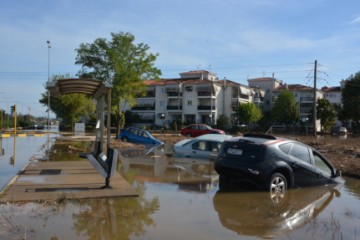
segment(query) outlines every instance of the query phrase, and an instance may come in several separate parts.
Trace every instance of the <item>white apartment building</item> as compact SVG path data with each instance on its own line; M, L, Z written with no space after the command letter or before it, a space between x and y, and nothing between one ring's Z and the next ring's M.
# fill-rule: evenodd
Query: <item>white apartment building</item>
M344 88L347 81L346 80L342 80L340 83L340 86L330 87L323 87L322 90L325 93L324 98L328 100L331 104L336 104L340 106L342 106L342 89ZM336 126L340 127L341 125L342 127L342 122L337 119L336 120Z
M296 101L299 105L300 117L303 124L307 123L309 127L312 127L311 112L314 102L314 93L313 88L298 84L285 84L280 80L270 77L248 79L248 86L225 79L219 80L216 74L205 70L198 70L180 73L180 78L176 78L155 80L145 80L148 90L146 96L137 99L137 105L131 108L127 108L124 110L130 110L134 113L139 115L141 120L140 126L149 125L153 125L170 127L171 123L175 120L180 120L187 123L205 123L211 125L215 125L217 120L220 115L225 115L230 119L231 125L235 125L239 124L235 113L235 109L238 104L252 102L256 104L264 111L271 111L277 96L282 90L287 89L293 93ZM341 91L336 93L332 91L326 91L316 90L316 99L325 98L332 102L341 102ZM320 121L317 121L317 130L320 131ZM337 99L333 101L329 99Z
M140 125L150 125L165 126L169 127L174 120L178 120L189 123L206 123L211 125L216 124L216 121L221 114L225 115L230 118L232 125L237 123L234 109L240 103L247 102L251 102L256 98L259 103L263 100L256 93L254 89L228 80L218 80L216 74L203 70L180 73L180 78L171 79L149 80L145 80L148 90L146 96L137 99L137 105L131 108L131 111L139 115L141 119Z
M312 115L313 115L312 111L314 104L314 88L298 84L285 84L280 80L276 79L273 77L265 77L261 78L248 79L249 86L253 87L257 87L265 91L263 105L263 111L270 111L272 108L280 92L286 89L290 91L294 96L297 103L299 107L300 119L302 123L311 127L313 126ZM317 89L316 94L316 100L320 98L324 98L324 92ZM316 123L317 130L320 131L321 128L319 119Z

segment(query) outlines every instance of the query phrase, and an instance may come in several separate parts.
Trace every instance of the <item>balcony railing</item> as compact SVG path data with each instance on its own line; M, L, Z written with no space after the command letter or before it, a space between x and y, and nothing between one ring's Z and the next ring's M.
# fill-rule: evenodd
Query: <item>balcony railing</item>
M300 102L313 102L314 100L314 98L312 97L301 97L300 100Z
M167 109L168 110L182 110L182 105L176 106L169 105L171 106L169 106L168 104Z
M140 105L132 107L131 110L155 110L155 104L150 104L152 105L148 104L150 105Z
M215 106L200 105L198 105L197 109L200 110L215 110Z
M211 91L199 91L198 93L197 91L197 96L201 97L204 96L212 96Z
M175 91L177 92L167 92L167 96L176 97L182 97L182 92Z

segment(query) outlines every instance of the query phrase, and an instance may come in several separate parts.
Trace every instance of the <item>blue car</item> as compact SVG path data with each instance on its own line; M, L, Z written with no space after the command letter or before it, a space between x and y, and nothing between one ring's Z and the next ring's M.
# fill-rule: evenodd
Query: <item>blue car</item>
M133 127L129 127L125 129L120 132L119 137L123 142L129 142L143 144L147 144L160 145L164 143L160 141L151 135L148 131L141 129Z

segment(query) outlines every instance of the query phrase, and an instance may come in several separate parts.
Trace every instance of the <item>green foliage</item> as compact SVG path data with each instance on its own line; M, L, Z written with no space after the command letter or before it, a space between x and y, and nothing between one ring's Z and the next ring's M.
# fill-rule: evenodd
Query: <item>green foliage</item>
M243 103L245 104L240 104L236 109L236 113L239 120L239 122L243 122L249 125L251 123L255 123L259 121L262 117L262 111L253 103Z
M95 110L95 106L91 98L83 94L74 93L70 94L63 95L58 98L52 96L50 102L50 107L53 112L57 115L57 117L61 118L67 126L73 127L76 122L80 120L81 117L86 117L92 114ZM47 106L48 101L48 97L47 93L43 93L41 99L39 100L43 105Z
M342 120L351 120L356 121L354 122L360 121L360 72L357 72L356 74L349 77L345 86L342 90L342 100L343 108L339 118Z
M230 119L225 115L220 115L217 120L216 125L217 123L216 127L219 129L228 129L230 125Z
M318 99L317 102L317 119L320 119L320 121L322 129L323 130L327 131L331 129L331 126L335 124L335 119L336 113L335 106L331 104L330 103L328 100L324 99Z
M34 124L34 122L31 116L32 115L25 115L19 114L18 116L17 114L17 119L18 125L19 127L23 127L24 128L30 126Z
M109 41L104 38L98 38L92 43L82 43L77 50L76 64L82 65L81 71L77 74L81 77L91 78L113 83L112 96L112 110L116 116L118 133L120 129L121 114L120 103L125 102L131 106L136 105L136 97L146 94L146 87L143 80L150 78L156 79L161 75L161 71L153 66L158 54L149 53L150 46L144 43L134 44L135 38L131 33L118 32L120 33L111 33L111 40Z
M294 96L293 95L289 90L283 90L278 96L278 97L275 102L272 112L273 120L278 123L282 123L286 125L287 126L294 125L298 122L300 117L299 114L299 108Z

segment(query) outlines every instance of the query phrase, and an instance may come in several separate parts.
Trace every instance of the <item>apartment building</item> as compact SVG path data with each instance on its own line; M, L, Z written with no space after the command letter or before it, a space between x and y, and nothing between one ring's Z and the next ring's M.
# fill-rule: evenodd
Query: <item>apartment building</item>
M231 125L235 125L239 124L236 115L235 109L239 104L252 102L256 104L264 111L271 111L278 94L285 89L293 93L296 101L299 105L300 117L302 124L306 124L312 127L312 112L314 101L314 93L313 88L299 84L285 84L280 80L273 77L253 78L248 80L248 86L226 79L219 80L216 74L205 70L199 70L180 73L180 77L176 78L155 80L144 80L147 87L147 95L137 99L137 105L131 108L126 108L139 116L141 120L140 125L153 125L170 127L173 120L180 120L187 123L206 123L210 125L215 125L218 118L221 114L227 116L230 120ZM326 91L317 89L315 101L320 98L327 98L331 103L341 101L341 92L333 91L334 87ZM317 130L320 131L320 122L317 120ZM336 100L330 101L331 97Z
M137 99L137 105L129 109L134 113L139 115L141 120L140 125L150 125L165 126L169 127L174 120L178 120L189 123L206 123L212 125L216 124L217 118L223 114L230 118L232 124L236 124L237 120L235 116L235 108L238 104L246 102L253 102L255 98L259 103L262 101L260 90L256 91L252 88L229 80L218 80L216 74L205 70L199 70L180 73L180 78L153 80L144 80L147 87L147 95Z
M249 86L259 88L265 91L263 103L263 111L270 111L272 108L280 92L286 89L290 91L294 96L295 100L298 104L299 108L300 120L304 125L313 126L313 122L312 118L313 114L312 110L314 105L314 88L306 86L299 84L285 84L280 80L273 77L264 77L262 78L254 78L248 80ZM317 89L315 101L320 98L324 98L325 95L323 91ZM317 130L320 131L320 121L317 119L316 124Z

